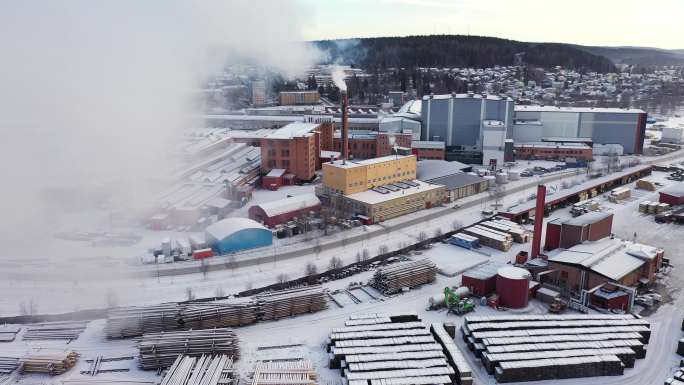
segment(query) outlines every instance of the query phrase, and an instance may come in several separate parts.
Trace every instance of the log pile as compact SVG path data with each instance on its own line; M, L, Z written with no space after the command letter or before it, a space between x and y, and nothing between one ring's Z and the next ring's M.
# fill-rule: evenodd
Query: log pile
M63 322L55 322L35 324L27 327L26 331L22 337L23 340L54 340L56 339L71 340L77 339L87 326L87 321L65 321Z
M180 312L180 322L184 329L194 329L217 328L241 326L255 323L257 320L257 306L252 300L247 301L193 303L182 305Z
M286 290L260 294L255 297L261 313L260 320L275 320L300 314L317 312L327 308L327 300L325 292L321 286L312 286L308 287Z
M186 355L194 357L218 354L225 355L237 360L239 356L239 347L238 340L234 332L230 329L219 329L150 333L145 333L138 344L141 368L148 370L172 366L179 355Z
M296 361L258 362L255 366L254 373L252 379L251 385L317 385L318 376L311 362L307 360L300 360Z
M18 367L19 363L19 359L15 357L0 357L0 375L5 374L9 374L13 372Z
M0 342L10 342L14 341L15 338L17 333L21 330L21 327L9 325L4 325L0 326Z
M380 269L376 272L370 286L372 286L385 294L391 294L399 292L404 288L413 288L428 283L434 282L436 275L436 267L434 263L427 259L420 260L401 263Z
M43 373L53 375L63 374L74 366L75 366L78 358L78 353L74 352L63 352L59 353L51 353L29 354L19 360L19 365L21 373Z
M194 357L179 355L169 369L162 381L160 385L227 385L237 383L236 371L233 364L233 359L226 355L206 356Z
M175 303L167 303L158 305L146 306L138 306L110 309L107 315L107 323L105 329L106 334L108 338L123 338L140 336L146 333L152 333L165 331L178 330L180 326L178 322L179 305Z

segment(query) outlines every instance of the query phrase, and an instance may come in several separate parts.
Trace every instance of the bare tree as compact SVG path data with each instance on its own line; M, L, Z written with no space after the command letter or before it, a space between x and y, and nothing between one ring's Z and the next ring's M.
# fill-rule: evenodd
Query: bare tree
M225 296L225 292L223 288L220 286L218 286L215 291L215 297L218 298L223 297Z
M435 238L439 238L443 236L443 232L441 228L436 228L434 232L434 236Z
M332 270L342 267L342 261L339 257L335 256L331 258L329 264L329 269Z
M191 301L195 299L195 295L192 288L191 287L187 287L186 290L186 297L188 301Z
M312 262L308 262L305 268L305 275L308 276L312 276L317 274L317 268L316 264Z
M361 252L357 252L355 256L355 262L357 263L361 262L362 259Z
M206 280L208 276L209 269L210 267L206 259L202 259L201 261L200 270L202 272L203 278L204 279Z
M378 247L378 255L383 255L388 253L389 251L389 249L387 245L383 244Z
M118 304L118 299L115 293L112 289L107 289L105 296L105 300L106 302L107 308L113 308L117 306Z
M370 257L370 253L368 249L364 248L362 251L362 256L361 254L362 261L365 261L369 259Z
M453 220L451 224L451 227L453 231L455 231L460 229L464 226L463 225L459 220Z
M316 259L318 259L319 255L322 250L322 245L321 247L320 239L316 239L315 245L314 245L313 249L315 256L316 254Z
M289 281L289 277L288 275L284 273L281 273L277 275L276 279L279 284L280 284L282 288L286 282Z
M420 231L417 237L417 240L420 244L421 243L427 240L428 236L427 235L424 231Z
M232 274L234 275L235 271L235 269L237 266L237 262L235 256L230 256L226 262L225 261L226 268L230 269Z

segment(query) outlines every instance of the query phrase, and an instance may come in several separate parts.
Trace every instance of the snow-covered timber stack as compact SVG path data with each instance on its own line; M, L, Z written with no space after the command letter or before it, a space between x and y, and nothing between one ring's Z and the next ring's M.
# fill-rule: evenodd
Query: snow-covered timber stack
M456 346L441 325L431 328L420 320L415 314L369 314L367 315L355 315L345 322L345 327L333 329L328 340L329 368L342 370L344 385L366 385L370 383L403 385L420 384L472 385L472 377L470 369Z
M13 342L16 336L19 332L21 329L21 327L13 325L1 325L0 328L0 342Z
M22 337L23 340L50 340L57 339L72 340L77 339L87 326L87 322L83 321L67 321L63 322L56 322L33 324L27 327L26 331Z
M107 323L105 329L106 334L108 338L123 338L140 336L147 333L176 330L180 328L177 319L178 319L179 305L175 303L166 303L162 304L145 306L135 306L110 309L107 315Z
M385 294L390 294L398 292L405 288L413 288L428 283L434 282L437 270L435 264L426 258L421 260L401 263L380 269L376 272L372 281L371 285Z
M183 329L200 329L211 328L232 327L252 324L256 322L258 309L255 303L251 299L242 301L234 300L231 302L202 302L183 304L180 310L179 321L182 325Z
M19 365L21 373L43 373L53 375L58 375L64 373L74 366L75 366L78 358L78 353L74 352L62 352L58 353L50 353L30 354L24 357L19 360Z
M256 300L261 312L260 318L263 320L273 320L305 313L311 313L323 310L327 307L327 299L324 291L322 287L317 285L308 287L265 293L256 296Z
M227 385L237 383L233 359L226 355L204 356L194 357L179 355L169 369L162 381L160 385Z
M311 362L307 360L299 360L295 361L258 362L257 362L254 369L251 385L317 385L318 376Z
M15 357L0 357L0 375L4 374L8 374L16 370L19 364L19 359Z
M623 374L625 368L633 368L636 359L644 358L651 332L648 320L629 314L565 314L557 315L531 315L467 316L461 329L464 340L477 357L481 358L483 365L489 374L494 375L499 383L561 379L580 377L614 376Z
M239 346L237 337L231 329L223 328L215 329L167 332L144 334L138 345L141 367L146 370L169 367L173 364L179 355L197 356L206 355L225 355L237 360L239 356Z

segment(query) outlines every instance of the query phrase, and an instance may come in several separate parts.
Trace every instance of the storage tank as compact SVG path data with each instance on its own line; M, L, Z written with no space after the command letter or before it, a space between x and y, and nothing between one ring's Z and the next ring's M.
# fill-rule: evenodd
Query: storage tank
M511 181L516 181L520 179L520 172L518 171L509 171L508 174L508 179Z
M502 306L515 309L527 307L529 299L529 283L531 275L529 271L515 266L503 266L497 271L496 286L496 292L499 297L499 304Z
M495 176L490 175L486 175L482 177L488 182L488 188L494 187L496 183L496 179Z
M504 184L508 183L508 174L505 172L504 171L496 173L495 179L497 184Z

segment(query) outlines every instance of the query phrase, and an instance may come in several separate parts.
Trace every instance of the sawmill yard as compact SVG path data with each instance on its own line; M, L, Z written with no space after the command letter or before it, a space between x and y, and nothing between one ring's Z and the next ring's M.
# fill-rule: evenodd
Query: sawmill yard
M428 310L430 299L441 294L443 287L460 287L462 272L490 261L510 263L519 251L529 251L529 243L516 243L506 252L484 246L475 251L444 243L433 243L431 247L396 258L413 261L427 260L435 264L437 272L434 282L422 285L407 292L384 294L366 284L374 278L376 267L345 278L326 282L303 303L300 294L287 294L274 301L259 296L221 301L230 311L221 322L214 325L211 317L203 317L197 307L177 305L167 314L180 315L186 327L222 327L227 321L234 333L224 338L239 341L239 360L221 363L242 379L250 377L258 361L300 358L312 362L321 384L344 384L339 369L331 369L325 342L334 328L342 328L351 316L377 313L414 314L428 326L433 323L452 323L458 331L464 323L464 318L439 310ZM663 248L675 270L659 279L659 290L664 302L645 317L650 329L647 354L618 376L543 381L538 383L581 384L660 384L679 367L679 357L675 353L684 311L684 298L679 294L684 282L678 271L684 266L684 254L679 247L684 230L679 224L656 224L653 215L638 213L638 203L645 200L657 200L657 192L636 189L631 183L631 197L618 203L610 202L605 195L597 197L602 210L614 214L613 231L617 237L633 241L635 231L638 242ZM301 276L305 262L314 261L323 270L332 255L339 255L345 263L353 262L356 253L363 249L376 250L382 243L395 250L404 242L415 243L419 231L450 230L455 218L465 225L479 221L484 204L479 202L422 223L408 225L397 230L385 231L381 227L367 231L381 234L305 257L283 260L256 266L211 271L206 277L196 274L157 277L152 276L121 279L121 285L131 284L129 292L118 292L119 305L149 305L163 302L187 300L188 287L197 298L216 296L218 289L227 294L276 282L279 274L287 273L292 279ZM156 370L140 370L142 350L134 338L107 339L115 335L105 319L53 328L48 325L16 325L20 329L11 342L0 342L0 356L23 357L27 354L65 354L72 351L81 355L65 373L53 376L42 373L13 374L18 384L49 384L116 383L120 381L160 381ZM84 281L65 284L47 278L43 281L23 282L19 279L3 281L5 315L15 313L18 299L26 306L31 306L30 298L36 298L37 313L64 312L66 303L72 303L93 285L95 293L80 308L103 307L107 287ZM470 350L457 331L455 342L472 371L474 384L496 384L496 379ZM548 306L532 298L526 308L503 311L478 304L470 315L485 316L548 314ZM503 201L504 209L532 192L528 188L506 196ZM659 190L677 182L666 180L667 173L655 172L647 179L660 183ZM554 211L545 221L569 217L569 208ZM292 301L307 304L300 308L290 306L283 310L270 304L286 304ZM125 337L141 335L142 331L127 329ZM38 301L38 293L48 292L51 287L54 293ZM144 332L168 330L161 324ZM351 283L360 283L364 286L349 289ZM131 310L132 317L136 319L136 310ZM581 314L568 310L567 314Z

